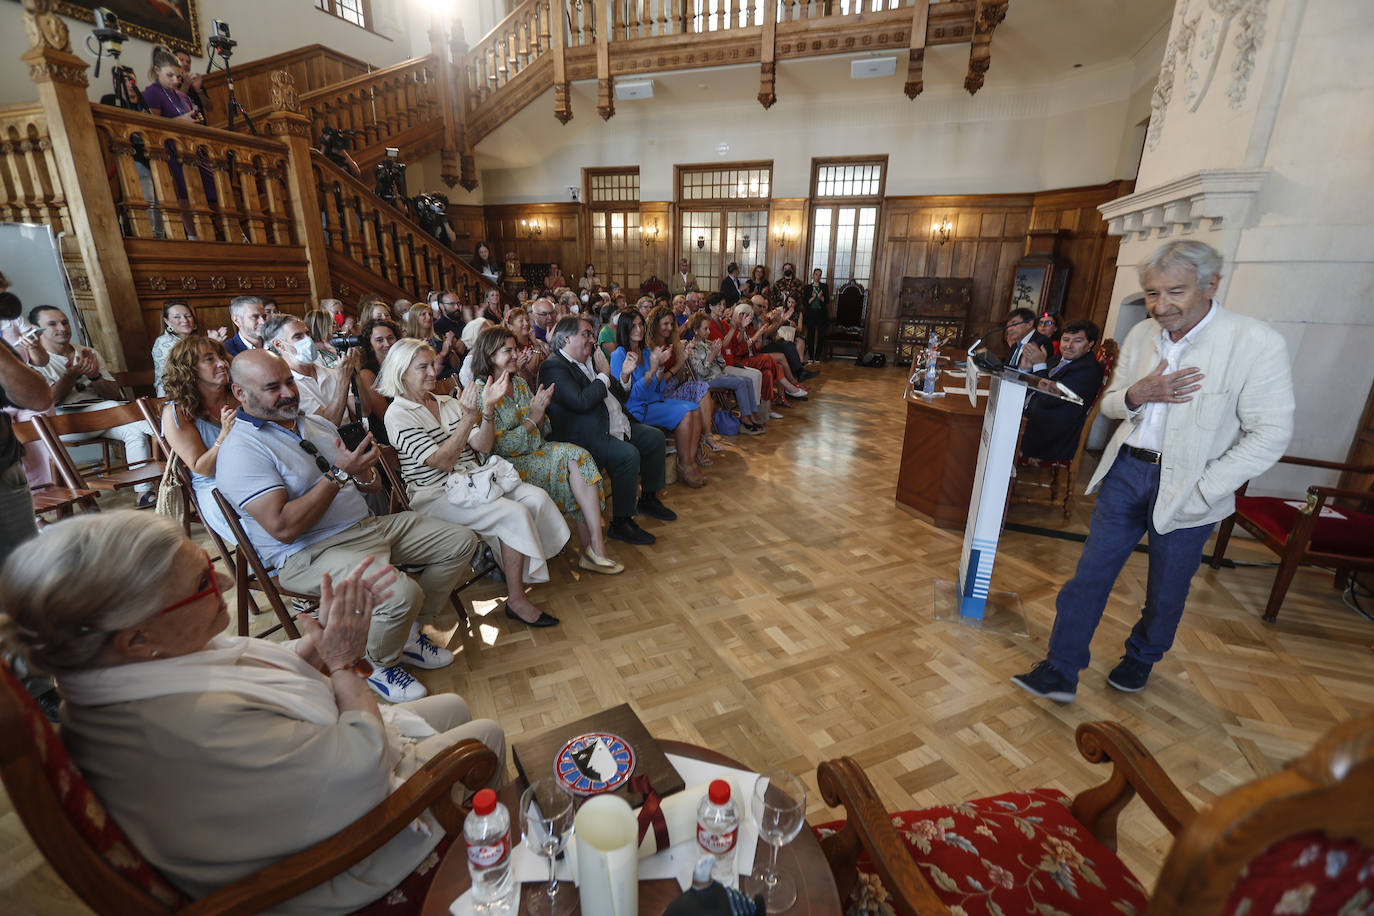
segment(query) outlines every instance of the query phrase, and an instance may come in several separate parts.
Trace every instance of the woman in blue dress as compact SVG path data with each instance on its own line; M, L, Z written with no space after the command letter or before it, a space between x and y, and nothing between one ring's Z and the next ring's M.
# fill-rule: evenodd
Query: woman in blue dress
M210 492L215 486L215 470L219 448L233 426L239 403L232 393L229 375L229 356L219 340L192 335L174 345L168 355L162 379L166 396L162 419L162 431L169 445L190 471L199 514L205 523L232 545L233 538Z
M644 316L634 309L627 309L621 312L616 328L618 345L610 360L611 374L630 392L625 406L628 413L640 422L673 431L675 438L679 478L686 485L694 488L704 486L707 481L700 469L697 458L702 431L701 417L697 402L664 397L667 381L665 367L671 359L672 347L666 346L651 350L646 347L646 324Z

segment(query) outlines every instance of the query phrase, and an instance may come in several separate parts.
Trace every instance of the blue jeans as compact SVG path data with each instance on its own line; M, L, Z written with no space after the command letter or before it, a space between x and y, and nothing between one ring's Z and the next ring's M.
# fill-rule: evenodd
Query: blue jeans
M1159 485L1160 467L1120 453L1099 488L1088 537L1073 578L1062 587L1056 601L1057 612L1049 643L1048 660L1056 671L1076 682L1078 673L1090 662L1090 643L1118 575L1143 534L1149 533L1149 560L1146 599L1142 614L1125 643L1126 657L1148 664L1157 663L1172 645L1193 576L1201 563L1201 553L1214 525L1177 529L1166 534L1158 533L1151 520Z

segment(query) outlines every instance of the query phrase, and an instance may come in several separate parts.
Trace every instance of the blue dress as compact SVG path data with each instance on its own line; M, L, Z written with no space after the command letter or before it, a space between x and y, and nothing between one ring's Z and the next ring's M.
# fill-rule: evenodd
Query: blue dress
M223 538L231 546L237 546L232 533L220 510L211 492L216 486L215 478L202 475L191 470L192 483L198 509L204 522ZM207 449L213 446L221 430L221 425L198 416L195 419L195 427ZM180 428L180 416L178 410L172 409L173 422Z
M661 375L651 381L647 377L648 363L647 354L637 363L632 377L633 382L626 405L627 412L636 419L646 424L667 429L675 429L686 415L698 409L697 402L664 397L665 381ZM619 379L627 353L624 347L618 347L613 353L610 360L611 376Z

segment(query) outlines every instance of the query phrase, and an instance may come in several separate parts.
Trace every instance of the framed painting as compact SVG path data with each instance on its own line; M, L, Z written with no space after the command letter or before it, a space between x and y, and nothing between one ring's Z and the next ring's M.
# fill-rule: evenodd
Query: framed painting
M1044 292L1047 269L1046 265L1023 265L1016 266L1014 277L1010 308L1014 309L1024 307L1038 312Z
M199 56L203 55L203 43L199 21L198 0L63 0L58 5L58 11L63 15L87 22L94 22L93 10L99 7L108 9L119 17L121 30L134 37ZM81 40L74 37L74 44Z

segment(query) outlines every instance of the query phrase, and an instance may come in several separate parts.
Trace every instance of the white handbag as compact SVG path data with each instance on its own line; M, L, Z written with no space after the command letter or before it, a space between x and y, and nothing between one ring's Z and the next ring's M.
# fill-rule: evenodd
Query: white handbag
M493 454L481 466L470 472L452 472L445 481L446 497L451 504L461 508L473 508L499 499L516 488L521 482L518 472L510 462Z

